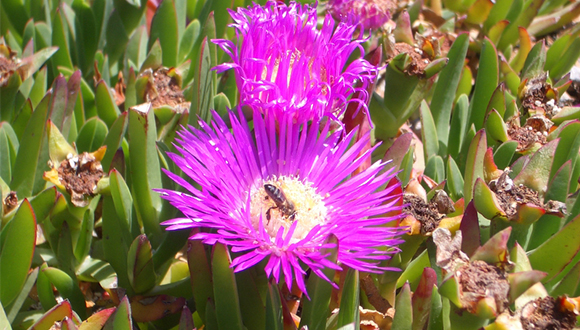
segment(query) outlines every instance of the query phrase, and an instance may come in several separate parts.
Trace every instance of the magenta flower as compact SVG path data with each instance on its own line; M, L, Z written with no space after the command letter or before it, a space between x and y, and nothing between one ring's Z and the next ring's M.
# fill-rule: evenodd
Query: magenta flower
M391 19L390 9L395 6L391 0L329 0L327 5L328 10L334 18L341 21L345 20L358 22L362 25L364 29L376 29L381 27Z
M291 288L294 278L301 291L306 292L303 264L317 275L328 280L321 271L325 267L340 269L342 265L369 272L380 272L389 269L378 264L397 251L403 229L384 225L401 219L402 197L400 184L392 171L381 172L385 163L378 162L355 176L350 176L364 160L371 156L372 149L359 156L370 136L365 137L349 146L356 132L343 136L343 131L329 133L330 121L298 125L288 117L278 123L272 115L263 116L255 109L252 131L241 113L237 115L230 113L231 129L215 114L211 124L200 122L201 129L191 127L178 133L178 150L182 155L170 154L171 159L199 188L175 174L165 171L173 180L186 189L187 193L169 190L159 190L164 198L181 211L185 216L164 222L168 230L195 228L207 228L190 237L208 244L221 243L230 246L233 252L244 252L231 262L235 271L245 270L266 258L265 272L279 282L282 273L287 286ZM337 263L330 262L320 249L337 248ZM337 247L327 242L332 236L337 240Z
M367 87L375 81L379 70L364 59L363 39L352 39L357 26L341 22L334 30L335 23L330 15L326 15L322 28L318 31L316 8L291 2L289 6L271 1L265 7L254 5L248 8L238 8L236 12L229 10L234 22L231 26L235 28L238 37L237 45L227 39L212 40L230 56L233 62L219 65L214 68L219 73L234 68L242 105L248 105L262 113L274 112L277 118L290 114L298 122L305 120L317 120L326 115L335 118L343 114L349 102L356 102L365 110L369 97ZM358 48L360 57L347 65L348 58Z

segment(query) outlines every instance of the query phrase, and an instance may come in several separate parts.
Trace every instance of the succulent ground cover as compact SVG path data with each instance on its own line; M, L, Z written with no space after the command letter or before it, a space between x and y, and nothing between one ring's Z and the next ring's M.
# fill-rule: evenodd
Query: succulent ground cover
M0 7L0 329L387 329L423 330L476 329L497 330L570 329L580 327L580 65L580 2L556 0L432 0L428 1L338 0L317 3L232 1L122 0L66 1L2 0Z

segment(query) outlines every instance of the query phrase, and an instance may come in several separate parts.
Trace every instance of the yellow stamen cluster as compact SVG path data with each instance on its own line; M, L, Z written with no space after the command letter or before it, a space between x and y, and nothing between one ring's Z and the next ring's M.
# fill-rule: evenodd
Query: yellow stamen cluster
M298 241L304 238L315 226L326 222L328 210L323 200L323 196L319 195L309 182L304 182L294 177L289 177L281 176L263 182L251 191L251 207L250 211L253 227L258 230L261 216L265 230L272 238L276 237L280 227L284 227L285 234L294 222L298 222L297 226L291 241ZM264 187L265 184L270 184L281 190L285 198L285 203L281 205L277 205L276 201L269 196ZM290 208L294 213L287 212Z

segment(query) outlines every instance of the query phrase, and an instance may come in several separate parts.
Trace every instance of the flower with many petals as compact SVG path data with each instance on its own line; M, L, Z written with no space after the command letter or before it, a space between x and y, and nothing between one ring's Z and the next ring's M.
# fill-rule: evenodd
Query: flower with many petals
M396 252L403 229L385 225L401 219L402 197L400 184L391 170L381 173L385 163L378 162L356 175L351 175L371 154L371 149L360 155L369 139L368 135L350 146L356 131L344 136L344 131L330 132L330 121L295 124L289 116L277 122L272 114L263 116L254 109L252 131L241 112L237 115L230 113L231 129L216 115L211 123L200 122L201 129L191 128L178 132L179 154L170 154L171 159L198 187L176 174L165 172L188 192L160 190L163 197L182 212L184 216L164 222L170 230L200 228L190 239L199 239L208 244L221 243L230 246L233 252L243 253L234 259L231 266L237 271L244 270L266 259L265 272L279 282L281 273L287 285L291 287L294 279L301 290L306 293L304 265L321 277L326 278L321 271L325 268L340 269L342 265L363 271L380 272L389 269L379 264ZM336 263L330 261L323 249L337 249Z
M376 29L381 27L390 20L391 16L390 11L397 6L390 0L329 0L327 6L328 10L336 20L346 20L358 22L366 29Z
M298 122L305 120L317 120L326 115L336 119L345 111L348 104L355 101L365 110L369 98L367 87L374 82L378 74L378 68L364 59L364 50L361 45L364 39L352 39L358 26L342 22L335 28L335 23L330 15L325 16L321 29L317 29L317 17L316 8L292 2L288 5L278 3L271 1L265 7L254 5L248 8L238 8L237 12L230 11L238 37L237 45L231 41L222 39L214 40L231 58L233 62L219 65L214 68L219 73L234 68L242 105L248 105L262 113L274 112L277 117L289 115ZM361 56L348 64L348 59L357 48Z

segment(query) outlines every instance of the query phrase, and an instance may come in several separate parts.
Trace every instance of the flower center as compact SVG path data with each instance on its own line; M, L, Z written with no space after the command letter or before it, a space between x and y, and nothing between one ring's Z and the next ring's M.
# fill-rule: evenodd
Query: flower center
M251 218L254 229L258 230L261 217L266 232L274 239L282 226L286 233L293 223L297 222L296 228L292 237L291 241L298 241L306 237L310 230L317 225L325 223L328 211L323 200L323 196L319 195L309 182L303 182L297 178L281 176L262 182L262 185L251 191Z

